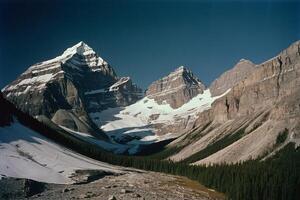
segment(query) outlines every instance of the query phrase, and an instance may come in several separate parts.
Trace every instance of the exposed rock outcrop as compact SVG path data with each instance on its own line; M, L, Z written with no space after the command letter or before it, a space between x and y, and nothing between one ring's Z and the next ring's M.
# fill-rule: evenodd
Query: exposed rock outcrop
M160 104L164 102L168 103L173 108L177 108L181 106L186 103L194 97L202 93L205 89L204 85L198 78L194 76L192 72L185 67L181 66L167 76L152 83L148 88L146 92L146 97L153 99Z
M214 81L212 83L210 87L209 88L213 97L214 96L220 95L227 91L227 90L231 88L242 80L249 76L253 71L255 68L255 64L254 64L250 61L249 60L241 59L233 68L227 71Z

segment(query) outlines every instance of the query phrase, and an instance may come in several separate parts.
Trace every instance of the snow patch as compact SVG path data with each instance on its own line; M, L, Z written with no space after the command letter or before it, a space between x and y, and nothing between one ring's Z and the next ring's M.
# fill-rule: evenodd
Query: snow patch
M179 108L173 109L170 105L165 102L163 104L159 104L153 99L145 97L134 104L121 108L110 108L101 112L89 113L90 116L97 125L111 138L117 138L119 139L127 135L140 138L138 142L142 143L146 141L151 143L175 137L177 133L170 133L164 136L158 136L155 134L156 130L152 124L162 124L171 125L181 120L196 119L199 113L211 108L211 104L217 99L227 94L230 90L230 89L220 96L212 97L209 88L202 93L196 96Z
M8 127L0 127L0 172L1 176L20 178L25 178L43 182L61 184L69 184L74 182L70 177L76 170L91 169L95 169L113 172L120 172L117 168L105 163L99 162L76 153L69 150L56 144L35 132L17 122Z
M118 91L119 87L124 84L130 80L130 77L123 77L121 78L115 83L111 86L110 85L109 91Z

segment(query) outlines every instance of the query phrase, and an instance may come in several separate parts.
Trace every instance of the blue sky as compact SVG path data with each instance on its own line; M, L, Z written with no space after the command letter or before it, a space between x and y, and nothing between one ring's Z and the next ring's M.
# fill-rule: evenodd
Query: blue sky
M293 42L300 39L300 3L296 1L178 1L165 0L157 1L51 1L0 0L0 88L12 81L32 64L58 56L67 48L82 40L94 49L99 55L113 66L119 76L131 76L136 83L144 89L152 82L167 74L180 65L188 66L207 86L223 72L231 67L242 58L249 59L255 63L259 63L274 56Z

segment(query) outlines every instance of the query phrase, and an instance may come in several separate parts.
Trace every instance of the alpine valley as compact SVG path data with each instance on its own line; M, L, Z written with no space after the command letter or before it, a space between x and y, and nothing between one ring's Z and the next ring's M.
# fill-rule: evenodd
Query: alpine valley
M14 81L2 89L0 100L0 178L0 185L8 188L0 193L0 198L69 199L75 198L108 199L282 199L300 199L300 171L300 41L297 41L272 58L262 63L254 63L246 59L242 59L207 86L185 66L179 66L167 75L155 81L144 91L129 77L119 77L111 65L105 61L89 46L82 41L66 50L55 58L32 65Z

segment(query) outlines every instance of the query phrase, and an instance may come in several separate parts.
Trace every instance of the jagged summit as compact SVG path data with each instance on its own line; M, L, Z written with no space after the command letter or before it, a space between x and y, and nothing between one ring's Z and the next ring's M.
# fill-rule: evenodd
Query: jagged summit
M191 70L188 69L188 67L182 65L182 66L177 67L174 71L169 74L177 73L175 72L180 73L186 72Z
M191 70L184 66L180 66L177 68L168 75L166 76L175 76L179 74L182 75L185 73L190 74L192 76L194 76Z
M73 46L65 50L63 54L61 54L65 56L70 55L72 55L77 53L77 54L85 56L87 55L96 54L94 50L92 48L82 41L80 41L80 42Z
M175 71L179 72L187 70L188 69L184 66L180 66L173 71L177 72Z
M115 76L114 72L111 67L109 67L108 63L105 61L99 56L97 54L92 48L82 41L80 41L80 42L71 47L67 48L62 54L52 59L37 63L31 66L24 74L30 73L34 70L36 71L35 72L49 68L51 65L51 68L58 67L67 62L70 62L79 64L82 66L86 66L90 67L93 71L105 71L108 73L114 74L114 76ZM75 56L75 55L79 55L80 56Z
M148 88L146 92L146 96L154 99L159 103L163 103L164 101L170 104L171 107L176 108L181 106L192 98L200 93L202 93L206 86L196 77L195 77L192 71L181 65L168 75L152 83Z

